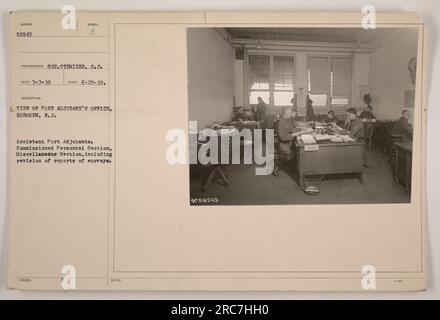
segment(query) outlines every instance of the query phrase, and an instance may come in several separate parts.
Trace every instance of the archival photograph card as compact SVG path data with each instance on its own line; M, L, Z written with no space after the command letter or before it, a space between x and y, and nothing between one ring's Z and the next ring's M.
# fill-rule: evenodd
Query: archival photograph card
M409 203L411 199L411 182L406 168L411 167L413 131L414 90L406 90L414 87L408 62L416 63L419 30L415 28L387 28L365 29L360 25L356 28L256 28L190 28L187 32L189 121L193 134L188 142L192 152L190 172L190 202L195 205L363 204L380 203ZM355 93L364 91L361 102L357 101ZM297 99L300 88L302 93L299 104ZM408 91L413 93L412 102L408 96Z
M81 12L60 12L10 12L10 28L8 196L9 232L8 288L22 290L212 290L396 291L425 290L426 132L425 26L415 13L374 13L374 17L357 12Z

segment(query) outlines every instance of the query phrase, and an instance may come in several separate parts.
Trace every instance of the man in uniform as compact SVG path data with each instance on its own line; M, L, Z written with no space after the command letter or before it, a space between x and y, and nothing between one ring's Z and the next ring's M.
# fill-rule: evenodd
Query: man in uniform
M398 120L394 126L392 130L392 134L394 135L398 135L403 136L408 139L412 140L413 130L413 129L410 123L409 124L410 112L407 110L402 110L402 115Z
M350 108L348 109L347 110L347 128L349 136L355 140L357 140L363 136L364 136L364 126L362 121L357 117L356 110L355 108Z
M275 177L279 175L278 171L280 166L289 165L289 163L294 157L294 152L293 143L295 138L300 135L306 132L302 130L296 126L296 120L295 120L297 113L289 107L285 107L282 111L282 115L278 123L278 129L277 129L279 140L279 164L275 166L274 173Z

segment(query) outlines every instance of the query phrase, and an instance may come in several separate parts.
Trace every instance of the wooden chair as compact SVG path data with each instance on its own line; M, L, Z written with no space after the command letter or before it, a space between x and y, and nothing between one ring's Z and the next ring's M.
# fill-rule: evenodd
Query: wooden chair
M274 168L273 173L276 177L277 176L279 175L280 163L280 156L281 154L279 148L280 142L279 138L278 129L279 120L275 120L273 121L274 139Z
M396 150L395 143L403 142L407 142L408 140L405 136L401 135L397 135L390 133L389 141L390 145L388 148L388 160L392 168L396 167L395 166L396 160Z

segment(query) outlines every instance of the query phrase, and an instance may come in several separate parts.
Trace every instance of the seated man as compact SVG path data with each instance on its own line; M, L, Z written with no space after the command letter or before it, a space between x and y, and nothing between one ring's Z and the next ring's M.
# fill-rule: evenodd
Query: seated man
M367 110L362 111L360 115L360 119L364 120L371 120L375 119L375 117L372 112L372 106L368 105L366 109Z
M347 133L349 136L355 140L357 140L363 136L364 134L364 129L363 122L357 117L356 110L355 108L350 108L346 110L347 114L347 120L346 125L347 123L346 129L348 130Z
M333 110L329 110L327 114L327 118L325 120L326 123L336 123L337 121L337 117L336 119L335 112Z
M243 108L244 107L238 107L236 114L233 117L232 121L244 121L251 120L249 116L248 116Z
M279 148L280 156L280 162L283 166L286 162L290 162L294 157L294 149L292 148L294 139L298 136L309 131L304 131L299 128L297 128L295 119L297 114L295 110L294 112L291 107L285 107L282 111L282 115L278 123ZM275 177L279 175L278 174L279 166L277 165L274 170Z
M410 117L410 113L409 110L402 110L402 115L398 120L394 126L392 130L392 135L398 136L402 136L408 139L412 140L413 130L412 126L409 122Z

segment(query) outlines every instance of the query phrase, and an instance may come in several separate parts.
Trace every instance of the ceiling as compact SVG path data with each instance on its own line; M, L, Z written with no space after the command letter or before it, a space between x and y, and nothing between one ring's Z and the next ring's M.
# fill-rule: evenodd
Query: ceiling
M361 28L226 28L232 40L240 39L251 40L291 41L306 42L349 43L361 43L369 45L377 45L383 38L396 31L396 28L382 28L365 30Z

